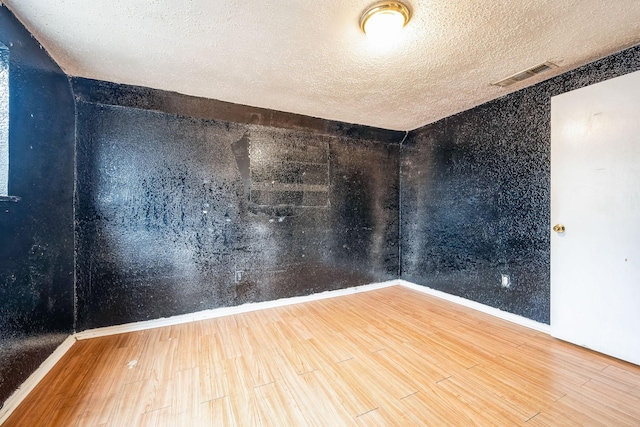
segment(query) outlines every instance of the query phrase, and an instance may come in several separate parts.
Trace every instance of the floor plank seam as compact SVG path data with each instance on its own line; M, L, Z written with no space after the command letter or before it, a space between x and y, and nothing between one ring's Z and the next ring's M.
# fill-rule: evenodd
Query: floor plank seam
M451 375L449 376L444 378L440 380L436 381L436 384L438 384L447 380L451 378L452 377Z
M272 381L270 382L258 385L253 387L255 389L266 386L272 384L276 383L276 381Z
M526 420L525 421L526 424L528 422L540 414L542 412L538 412L532 416Z
M564 394L553 401L556 402L557 402L564 397L567 396L567 393Z
M592 378L588 378L585 382L580 385L580 389L592 380Z
M362 416L377 410L379 409L379 407L375 407L377 408L374 408L370 410L364 412L356 416L356 418L358 418Z
M416 391L405 396L400 398L400 400L403 400L409 397L416 395L419 391L417 389Z

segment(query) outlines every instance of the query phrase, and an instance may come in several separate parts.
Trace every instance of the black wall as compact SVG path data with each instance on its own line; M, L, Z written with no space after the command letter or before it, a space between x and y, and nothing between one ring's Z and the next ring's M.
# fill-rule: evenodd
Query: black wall
M77 262L78 330L168 316L206 309L307 294L396 278L398 269L398 142L405 134L350 126L327 126L306 131L218 121L205 117L217 115L204 99L196 109L192 99L165 92L73 78L73 85L78 101L77 141L78 163L76 229L78 258ZM377 141L395 137L395 145L346 135L378 135ZM186 110L192 117L178 114Z
M469 110L412 132L401 150L401 278L549 324L550 285L550 100L552 96L640 69L640 47L635 47L585 66L547 81ZM511 288L501 287L501 274L511 275Z
M5 7L0 6L0 41L10 50L10 73L9 142L10 148L9 195L20 197L19 201L0 200L0 405L73 330L73 279L74 245L73 222L74 156L74 103L68 79L40 46Z

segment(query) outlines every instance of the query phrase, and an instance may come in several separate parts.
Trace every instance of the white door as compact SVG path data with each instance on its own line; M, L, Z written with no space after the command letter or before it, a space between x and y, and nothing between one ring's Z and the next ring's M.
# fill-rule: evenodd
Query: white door
M551 225L561 224L565 226L565 232L551 232L551 330L553 336L640 365L640 72L636 72L553 97L551 103Z

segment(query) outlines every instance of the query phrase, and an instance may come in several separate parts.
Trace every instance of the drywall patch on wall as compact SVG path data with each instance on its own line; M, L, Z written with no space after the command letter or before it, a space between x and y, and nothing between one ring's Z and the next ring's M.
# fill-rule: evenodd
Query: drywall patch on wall
M550 242L550 100L551 96L640 69L640 47L635 47L534 86L445 119L411 133L401 152L402 248L402 278L410 281L548 324L550 312ZM509 275L510 287L501 286L501 274Z
M9 196L20 196L19 202L0 200L0 405L38 367L73 329L73 267L74 105L68 79L46 53L5 7L0 5L0 41L9 48L9 83L10 87L9 138Z
M395 278L397 269L398 145L339 136L187 117L164 112L78 101L78 167L76 224L77 256L78 330L170 316L207 309L309 294ZM296 193L298 185L303 198L273 198L258 204L254 185L275 182L277 192ZM323 195L309 201L310 192Z
M296 139L286 140L277 139L272 135L268 139L263 137L254 139L250 147L250 202L259 206L277 206L326 207L328 203L329 181L329 142L327 138L319 137L310 140L300 141Z

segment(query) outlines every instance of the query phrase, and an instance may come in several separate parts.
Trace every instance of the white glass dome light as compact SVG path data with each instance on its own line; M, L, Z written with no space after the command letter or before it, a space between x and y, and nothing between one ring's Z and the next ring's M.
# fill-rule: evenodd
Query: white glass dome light
M410 18L410 12L407 6L400 2L396 1L383 1L375 4L368 8L363 14L360 20L360 25L363 32L369 37L376 39L387 39L397 35L408 22Z

